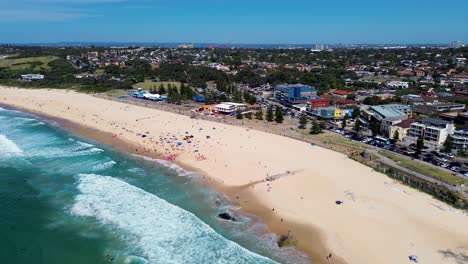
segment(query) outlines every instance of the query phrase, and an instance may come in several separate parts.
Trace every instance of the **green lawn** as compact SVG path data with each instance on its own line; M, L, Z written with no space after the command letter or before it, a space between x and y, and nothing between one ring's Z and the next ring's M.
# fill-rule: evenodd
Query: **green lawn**
M441 179L447 182L455 184L463 184L468 182L468 181L460 177L454 176L453 177L452 173L438 168L434 166L425 165L420 162L409 159L393 154L386 152L381 152L379 153L394 161L399 163L401 165L406 168L422 174Z
M0 68L7 68L10 70L22 70L26 69L31 68L36 71L50 69L50 68L47 64L51 61L56 59L59 57L49 56L44 56L42 57L19 58L17 59L8 59L0 60Z
M372 148L368 145L357 141L354 141L334 133L333 133L326 132L321 134L315 135L313 135L313 137L321 140L322 141L328 140L332 143L334 142L344 144L361 148ZM310 129L306 129L305 133L309 133Z
M179 88L180 88L181 83L179 82L161 82L149 80L145 80L144 82L137 83L132 86L135 88L140 88L148 90L154 87L157 89L158 89L161 83L163 84L166 89L167 89L168 85L170 84Z

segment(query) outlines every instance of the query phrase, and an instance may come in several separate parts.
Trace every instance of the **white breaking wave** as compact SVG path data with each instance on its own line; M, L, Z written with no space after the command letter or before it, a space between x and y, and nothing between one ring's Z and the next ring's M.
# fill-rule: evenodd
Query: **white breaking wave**
M110 168L113 167L116 163L117 162L110 160L112 161L110 161L100 164L93 166L92 171L96 172L99 171L105 170Z
M149 161L153 161L167 168L176 172L180 176L186 176L193 175L196 173L184 169L178 165L172 162L160 159L154 159L147 157L139 155L133 155L141 158L142 158Z
M8 157L17 156L21 156L23 153L23 151L11 140L4 135L0 134L0 156Z
M82 148L90 148L94 147L94 145L87 143L79 141L77 141L77 142L81 149Z
M128 242L138 246L144 253L143 257L153 263L177 264L182 263L275 263L274 261L247 250L234 242L226 239L191 213L169 203L150 193L115 178L91 174L81 174L79 178L78 190L82 193L75 197L75 202L71 209L71 215L97 218L101 223L120 229Z
M46 125L45 124L44 122L36 122L38 123L34 123L29 126L35 127L34 126Z

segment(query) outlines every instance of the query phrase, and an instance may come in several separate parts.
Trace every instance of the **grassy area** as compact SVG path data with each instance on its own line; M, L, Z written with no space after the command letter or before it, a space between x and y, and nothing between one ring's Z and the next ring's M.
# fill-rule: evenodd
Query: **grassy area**
M313 137L324 142L328 141L332 143L334 142L351 146L362 148L371 148L369 145L348 139L342 136L332 133L321 133L323 134L313 135ZM310 130L305 131L308 133L309 131Z
M106 95L111 96L116 96L114 97L128 95L128 91L126 90L116 90L115 89L105 92Z
M399 163L401 165L406 168L422 174L441 179L447 182L455 184L463 184L468 182L468 181L462 178L452 175L452 173L438 168L433 166L425 165L420 162L405 158L392 153L384 152L379 153L394 161Z
M47 64L51 61L56 59L59 57L49 56L46 56L42 57L32 57L28 58L8 59L0 60L0 68L7 68L10 70L22 70L31 68L36 71L50 69L50 68Z
M177 86L175 87L180 88L181 83L179 82L162 82L149 80L145 80L144 82L137 83L132 86L135 88L150 89L154 87L157 89L158 89L161 83L163 84L166 89L170 83L173 86Z

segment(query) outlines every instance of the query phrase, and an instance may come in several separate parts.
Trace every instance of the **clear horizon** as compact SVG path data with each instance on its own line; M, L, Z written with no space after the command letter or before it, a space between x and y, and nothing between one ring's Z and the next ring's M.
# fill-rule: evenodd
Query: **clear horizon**
M183 0L157 0L19 0L12 3L11 0L0 0L0 43L13 43L17 44L75 42L103 43L107 42L172 43L199 43L271 45L344 44L444 44L454 41L468 42L468 16L464 13L468 8L468 2L449 0L443 2L434 0L422 1L410 1L396 0L389 3L379 3L369 0L350 1L336 0L317 2L302 0L287 3L277 0L268 1L224 0L220 1L214 0L191 1Z

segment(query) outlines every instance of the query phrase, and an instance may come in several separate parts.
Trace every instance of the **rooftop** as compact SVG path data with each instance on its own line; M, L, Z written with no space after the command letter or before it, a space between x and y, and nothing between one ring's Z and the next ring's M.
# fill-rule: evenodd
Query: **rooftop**
M335 94L342 95L346 95L351 94L347 91L341 90L336 90L332 93Z
M405 119L407 120L403 120L401 123L397 124L396 125L396 126L406 129L410 127L412 123L416 122L418 120L414 119Z
M372 106L370 107L372 110L385 118L394 117L399 117L407 114L404 112L410 110L410 107L405 105L395 104L387 104L389 105L384 105Z
M450 122L442 119L436 118L425 118L421 120L421 123L425 124L429 124L437 126L443 125L447 125L452 123Z

